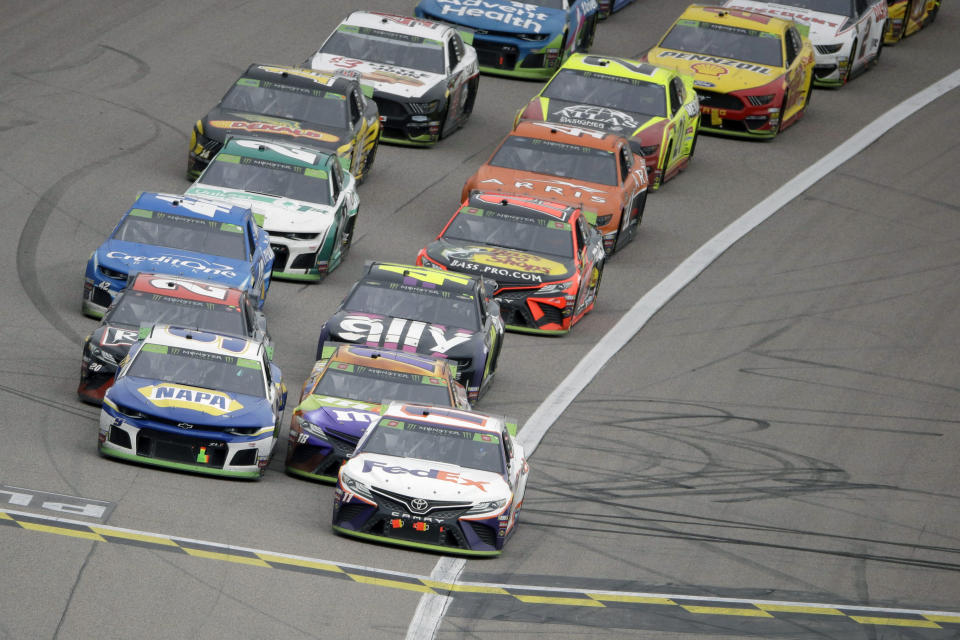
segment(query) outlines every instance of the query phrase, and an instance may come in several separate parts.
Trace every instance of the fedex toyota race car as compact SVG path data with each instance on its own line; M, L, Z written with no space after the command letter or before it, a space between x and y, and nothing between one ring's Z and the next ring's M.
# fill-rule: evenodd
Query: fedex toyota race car
M412 404L392 403L377 423L364 434L353 455L340 470L334 501L332 523L334 530L341 534L399 545L467 555L499 555L516 527L529 471L522 446L515 438L516 424L507 418L453 409Z
M377 104L383 129L382 141L421 146L432 145L464 124L472 112L479 85L479 72L476 50L454 28L445 24L385 13L357 11L344 20L307 62L311 68L330 74L339 72L355 74L363 84L373 86L373 99Z
M262 476L275 449L286 398L280 370L268 358L263 343L180 327L158 325L145 328L117 373L115 382L105 395L100 415L99 446L101 454L118 459L213 475L257 479Z
M193 185L187 190L186 194L221 200L251 208L260 226L267 231L275 257L272 274L275 278L318 282L343 261L351 246L359 209L359 199L354 178L342 168L335 154L302 146L252 138L230 138Z
M543 0L539 5L511 0L421 0L414 10L418 17L452 24L460 28L467 28L473 31L473 45L478 55L480 70L487 73L531 79L548 78L571 53L588 51L593 41L598 17L598 0Z
M781 3L769 2L762 0L728 0L723 6L761 13L793 21L809 28L809 36L815 52L814 83L819 86L840 86L878 62L881 52L883 33L887 20L887 0L785 0Z
M155 193L142 193L105 242L91 254L86 267L82 311L88 316L100 318L117 294L126 287L129 276L139 272L149 272L204 279L218 284L243 289L255 300L258 308L263 306L269 286L274 257L266 232L257 225L250 209L194 197Z

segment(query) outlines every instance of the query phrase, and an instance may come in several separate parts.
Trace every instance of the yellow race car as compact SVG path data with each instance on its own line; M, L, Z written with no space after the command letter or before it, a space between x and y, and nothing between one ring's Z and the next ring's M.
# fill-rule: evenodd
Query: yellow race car
M888 20L884 33L884 44L895 44L904 37L914 34L935 20L942 0L887 0L888 6Z

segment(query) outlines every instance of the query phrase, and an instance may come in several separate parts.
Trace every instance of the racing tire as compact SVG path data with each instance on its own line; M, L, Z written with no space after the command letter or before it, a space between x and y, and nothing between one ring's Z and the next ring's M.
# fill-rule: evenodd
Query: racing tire
M699 135L700 121L698 120L690 150L688 156L687 155L688 162L694 158L696 148Z
M659 174L655 184L650 186L652 189L657 190L661 187L665 181L665 177L669 168L669 163L672 152L673 141L671 140L668 144L664 158L663 167Z
M814 90L813 81L813 74L811 74L811 78L807 88L805 97L803 105L800 114L805 115L809 106L812 96Z
M359 210L348 222L341 241L341 255L340 259L341 265L348 254L349 254L353 239L356 222L359 215Z
M880 37L877 50L874 56L871 60L868 66L871 68L876 67L879 63L884 45L884 40L882 34L886 31L887 27L885 23Z
M366 180L373 166L379 145L379 136L373 147L364 159L363 167L361 176L357 180L357 185L363 184Z
M768 139L772 140L776 138L782 130L784 121L786 116L786 106L789 100L789 91L785 91L781 105L781 110L779 119L776 127L773 131L773 135Z
M927 17L925 21L924 26L931 24L935 21L939 10L942 3L942 0L936 4L933 9Z
M851 49L851 56L849 60L848 66L845 73L842 79L842 84L846 85L853 75L853 65L856 55L859 44L858 39L853 40L853 45Z
M589 23L585 29L580 42L576 48L577 52L585 52L589 51L593 44L595 39L598 18L596 12L591 18Z
M649 189L644 191L637 196L636 205L637 210L636 221L636 227L635 232L638 232L642 221L645 209L646 201Z

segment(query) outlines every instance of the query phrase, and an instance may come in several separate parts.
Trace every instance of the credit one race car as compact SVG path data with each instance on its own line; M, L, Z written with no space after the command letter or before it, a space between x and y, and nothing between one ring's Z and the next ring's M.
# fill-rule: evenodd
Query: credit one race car
M269 360L263 343L180 327L159 325L141 331L141 340L134 345L103 400L99 429L99 447L102 454L111 457L165 467L214 475L258 479L263 475L276 446L286 395L279 368Z
M354 345L327 344L323 349L324 358L316 362L304 386L300 403L292 413L285 469L289 474L332 483L336 482L339 467L353 451L358 441L368 427L379 419L382 403L387 399L400 401L470 409L465 388L455 381L455 367L447 361L407 352Z
M354 178L342 168L335 154L300 146L253 138L230 138L186 194L221 200L251 208L260 226L267 231L274 254L273 277L292 280L320 281L346 257L352 242L359 209L359 199Z
M249 298L242 290L218 285L205 281L151 273L139 273L119 294L107 310L100 324L84 341L78 397L83 401L100 404L107 389L112 385L117 367L137 340L140 328L145 324L173 324L270 343L265 315L254 307ZM273 351L268 345L268 355Z
M353 78L327 75L307 69L282 66L252 64L209 113L195 124L189 144L187 176L191 181L199 176L210 160L220 149L228 135L247 135L303 144L334 151L345 169L362 182L372 167L381 131L378 111L375 103L364 94L365 89Z
M325 342L357 343L375 347L383 347L444 358L455 364L457 380L466 387L470 401L474 402L486 391L494 376L503 339L504 328L498 304L489 298L496 284L481 277L409 265L375 262L368 265L363 275L347 295L334 315L323 324L318 341L317 359L321 359Z
M548 83L517 116L517 122L525 120L546 121L615 133L628 138L632 151L644 159L653 191L685 168L694 154L700 119L699 101L693 86L693 76L679 74L674 70L628 59L603 56L575 54L569 58Z
M805 35L807 26L757 13L711 6L690 5L657 45L645 54L645 59L653 64L671 67L682 73L692 74L701 105L701 130L740 137L771 138L803 116L812 92L814 60L813 46Z
M332 74L337 72L354 73L363 84L373 86L373 98L377 104L383 129L382 141L421 146L432 145L465 124L473 109L479 85L479 71L476 52L450 25L391 14L357 11L345 19L306 63L313 69Z
M884 34L884 43L889 44L895 44L904 37L912 35L928 25L935 21L938 12L941 4L941 0L887 0L889 19Z
M91 254L86 267L82 311L88 316L100 318L117 294L127 286L128 276L142 271L205 279L220 285L241 288L254 299L258 308L263 306L270 283L274 256L266 232L257 225L249 208L189 196L152 193L142 193L105 242Z
M579 208L522 196L508 196L492 193L477 193L458 210L433 242L418 253L417 264L493 278L498 285L494 295L507 329L525 333L565 334L595 305L605 259L602 237Z
M643 159L632 152L628 140L620 135L583 128L544 122L521 122L500 144L491 157L464 185L460 201L465 202L475 192L499 192L533 197L581 207L588 216L596 216L596 225L603 235L604 247L608 256L628 243L635 236L643 215L648 187L647 173Z
M509 0L421 0L415 9L415 16L450 23L460 28L465 27L473 31L473 45L478 55L480 70L487 73L531 79L548 78L571 53L588 51L593 42L598 18L598 0L544 0L539 4L520 3Z
M400 545L468 555L499 555L516 527L529 471L522 446L515 440L516 426L510 419L472 412L412 404L392 403L375 425L363 436L353 456L341 467L333 505L332 528L341 534Z
M814 84L818 86L840 86L878 62L880 57L884 30L887 19L887 0L786 0L778 3L761 0L727 0L725 7L762 13L796 22L809 28L809 37L815 50Z

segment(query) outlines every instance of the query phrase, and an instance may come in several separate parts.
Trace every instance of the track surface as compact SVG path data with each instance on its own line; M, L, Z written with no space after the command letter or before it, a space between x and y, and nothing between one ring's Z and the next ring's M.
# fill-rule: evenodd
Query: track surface
M749 235L655 317L557 422L535 455L523 524L500 559L466 564L465 580L582 589L950 611L960 608L957 434L960 375L957 359L959 222L957 91L912 117ZM102 460L95 452L96 410L74 400L81 339L95 324L78 313L83 264L139 190L182 191L188 130L250 62L296 63L310 54L343 14L339 4L274 3L12 2L0 19L0 182L7 232L0 237L5 303L0 310L0 484L109 501L109 525L427 576L438 556L339 539L328 530L331 489L285 477L278 459L259 485L196 477ZM420 592L307 572L285 571L26 530L0 525L4 591L0 601L0 637L365 637L404 634ZM650 198L639 238L608 264L598 308L562 340L508 334L497 380L480 407L525 418L633 302L717 231L882 112L960 66L960 12L949 2L931 28L886 51L879 66L840 91L815 93L808 117L770 144L702 138L692 168ZM309 370L317 332L367 259L410 260L454 209L462 182L486 157L538 84L483 77L475 113L466 128L430 151L381 147L375 169L362 188L359 238L347 263L319 287L275 283L266 306L287 383L294 390ZM692 638L957 638L960 625L872 625L843 616L727 615L656 606L573 606L458 593L440 630L439 638L501 636ZM600 26L595 52L632 55L652 44L686 3L640 0ZM410 7L375 3L369 8L405 11Z

